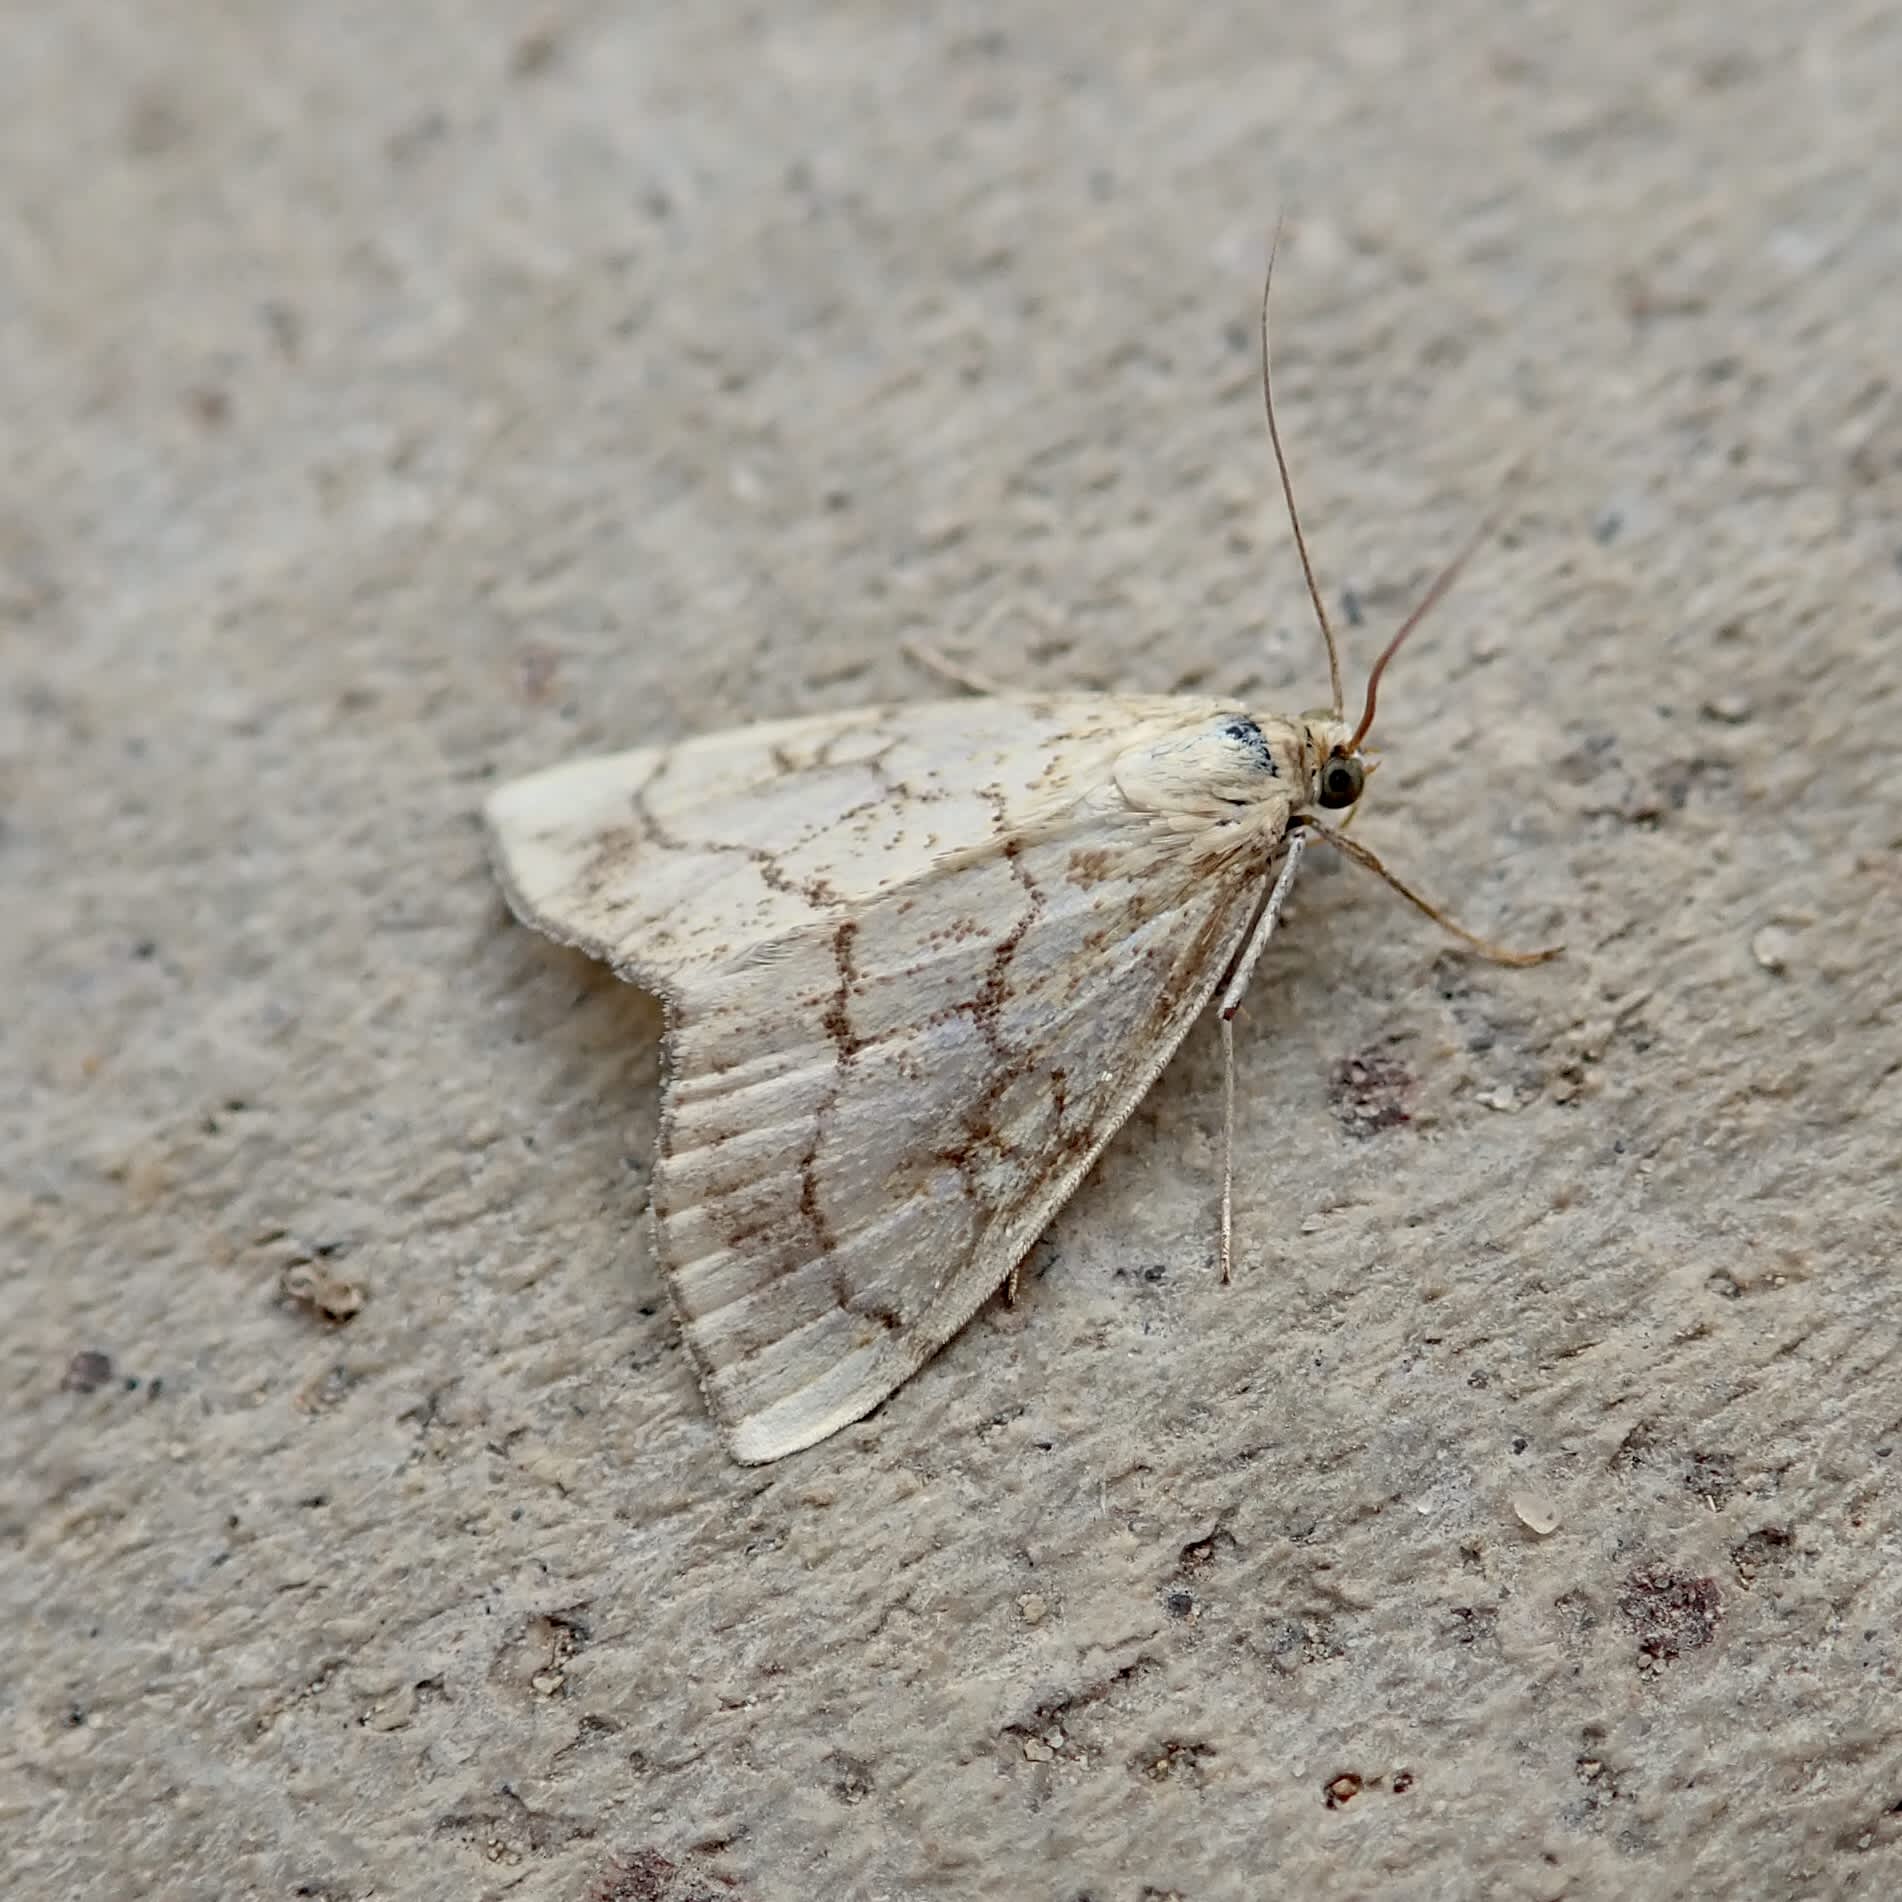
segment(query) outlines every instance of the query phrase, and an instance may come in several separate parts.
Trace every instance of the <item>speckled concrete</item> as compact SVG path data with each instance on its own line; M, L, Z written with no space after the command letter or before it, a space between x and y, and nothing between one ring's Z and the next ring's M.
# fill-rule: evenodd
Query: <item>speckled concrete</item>
M7 1897L721 1898L1882 1897L1902 1891L1902 1322L1895 1185L1901 1139L1902 175L1895 163L1902 15L1875 0L1683 5L881 6L123 5L11 8L0 75L0 1132L0 1851ZM1023 1301L993 1308L869 1422L775 1468L735 1468L706 1420L636 1224L655 1127L657 1007L507 920L481 860L474 808L496 774L739 720L931 691L899 646L916 635L1023 684L1241 689L1263 710L1313 705L1325 682L1261 439L1250 325L1265 229L1285 206L1279 396L1314 544L1358 669L1524 453L1505 529L1390 680L1369 839L1478 926L1571 949L1532 973L1473 966L1369 879L1312 866L1242 1026L1241 1273L1215 1280L1219 1051L1204 1026L1034 1255Z

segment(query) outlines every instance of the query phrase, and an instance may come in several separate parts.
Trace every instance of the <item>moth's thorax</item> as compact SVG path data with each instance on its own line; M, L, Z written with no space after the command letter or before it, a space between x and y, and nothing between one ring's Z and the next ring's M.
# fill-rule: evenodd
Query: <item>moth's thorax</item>
M1169 735L1132 746L1117 759L1114 770L1115 787L1130 807L1196 827L1256 819L1278 830L1291 810L1305 800L1307 784L1300 731L1294 723L1273 719L1259 720L1238 709L1201 719Z

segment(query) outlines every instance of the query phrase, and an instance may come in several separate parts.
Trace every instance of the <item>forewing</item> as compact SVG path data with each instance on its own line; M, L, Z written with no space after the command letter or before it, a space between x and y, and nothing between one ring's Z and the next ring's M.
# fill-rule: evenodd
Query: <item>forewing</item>
M985 843L1079 797L1103 779L1119 752L1136 737L1210 715L1219 703L1182 699L1069 696L1044 699L972 699L852 712L769 724L554 767L497 788L484 807L492 854L509 903L525 921L612 964L665 997L680 978L848 910L925 872L935 860Z

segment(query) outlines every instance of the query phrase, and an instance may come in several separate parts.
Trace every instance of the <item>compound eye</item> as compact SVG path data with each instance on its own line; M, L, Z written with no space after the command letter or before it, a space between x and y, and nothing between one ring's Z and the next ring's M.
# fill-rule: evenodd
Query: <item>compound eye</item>
M1319 778L1318 793L1319 803L1325 808L1338 809L1353 805L1362 794L1365 776L1362 761L1351 755L1336 755L1324 762Z

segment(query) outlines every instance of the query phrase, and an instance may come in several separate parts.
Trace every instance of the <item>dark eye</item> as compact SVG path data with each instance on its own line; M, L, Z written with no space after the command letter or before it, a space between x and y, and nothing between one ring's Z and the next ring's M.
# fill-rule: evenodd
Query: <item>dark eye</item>
M1340 755L1329 759L1323 766L1319 777L1318 796L1322 807L1339 809L1354 804L1360 796L1364 785L1364 769L1359 759L1350 755Z

